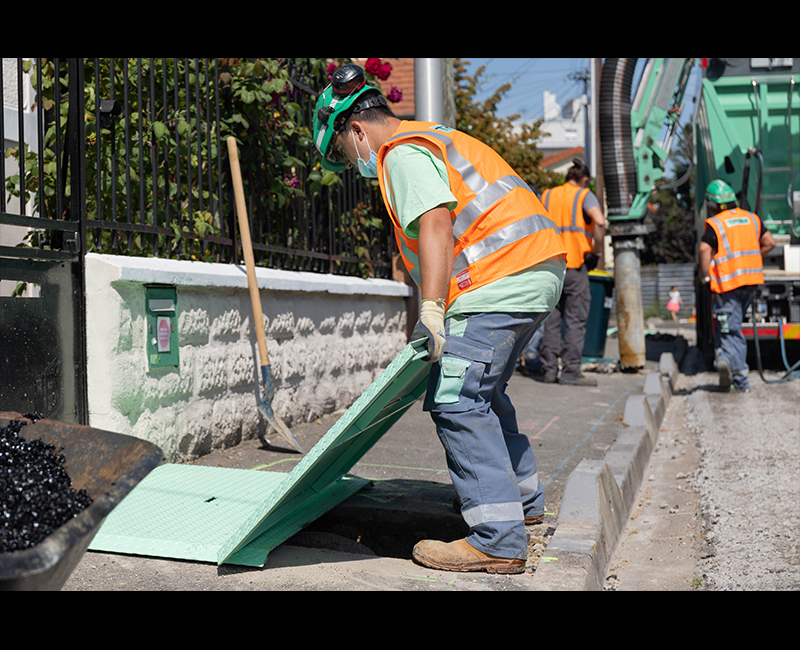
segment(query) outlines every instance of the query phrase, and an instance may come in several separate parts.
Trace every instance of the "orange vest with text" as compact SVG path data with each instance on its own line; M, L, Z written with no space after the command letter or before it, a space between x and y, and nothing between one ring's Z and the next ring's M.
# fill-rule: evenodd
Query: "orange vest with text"
M387 154L395 146L405 143L419 144L433 151L447 166L450 190L459 203L451 215L454 237L454 252L453 269L446 301L448 308L459 295L526 269L547 259L567 253L564 245L542 204L528 186L494 150L471 136L435 123L404 120L389 140L378 151L378 177L385 205L394 226L396 238L404 264L417 285L421 285L418 255L418 241L405 235L389 200L383 166Z
M567 268L578 269L584 264L584 255L592 250L593 242L594 222L586 223L583 211L584 201L590 190L586 188L582 189L569 183L547 190L543 195L543 202L548 214L555 224L561 235L567 250Z
M749 212L738 208L726 210L706 219L706 224L711 226L717 236L717 250L713 258L709 271L711 290L716 293L723 293L744 286L764 284L763 262L760 250L761 229L759 219Z

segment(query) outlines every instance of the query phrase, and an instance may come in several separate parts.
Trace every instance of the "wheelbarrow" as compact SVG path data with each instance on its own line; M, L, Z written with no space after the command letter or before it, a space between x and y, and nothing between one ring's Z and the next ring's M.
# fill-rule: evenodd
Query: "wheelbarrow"
M152 443L130 436L81 425L45 419L32 420L12 412L0 412L0 427L7 427L12 420L27 422L21 433L26 440L39 439L54 446L65 458L64 466L76 490L85 489L94 501L91 505L52 533L36 546L23 550L0 554L0 590L60 590L76 567L105 518L122 500L163 458L162 450Z

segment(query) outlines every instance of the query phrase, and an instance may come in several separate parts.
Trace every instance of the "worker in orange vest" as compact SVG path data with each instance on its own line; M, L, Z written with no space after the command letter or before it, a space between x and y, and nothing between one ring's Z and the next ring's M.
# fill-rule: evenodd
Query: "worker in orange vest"
M414 546L413 559L426 566L453 571L524 572L527 555L526 524L541 523L544 515L544 491L528 437L519 432L514 409L505 389L523 349L557 302L563 282L566 249L541 203L526 184L494 150L469 135L436 123L400 120L389 109L379 90L366 85L362 69L350 63L338 69L317 102L313 138L324 168L335 171L356 167L364 177L377 179L404 264L422 293L421 313L411 338L426 339L431 371L423 409L430 412L446 454L460 512L470 529L467 537L450 543L424 539Z
M562 296L544 327L540 353L545 383L555 383L584 386L597 386L596 379L581 375L581 361L591 303L591 298L588 272L602 264L605 229L605 218L598 200L588 187L590 176L589 168L580 159L574 159L572 167L567 171L566 181L563 185L544 191L543 202L549 215L558 228L567 249L567 268ZM562 317L566 324L563 343L561 339ZM558 374L558 361L560 355L562 365L560 378Z
M749 391L747 356L747 343L741 330L743 318L753 299L753 287L764 283L763 256L775 247L775 240L758 215L739 208L735 194L727 183L718 179L711 182L706 189L706 206L709 214L699 248L700 269L703 282L709 285L713 296L717 323L715 327L715 366L719 374L720 387L726 390Z

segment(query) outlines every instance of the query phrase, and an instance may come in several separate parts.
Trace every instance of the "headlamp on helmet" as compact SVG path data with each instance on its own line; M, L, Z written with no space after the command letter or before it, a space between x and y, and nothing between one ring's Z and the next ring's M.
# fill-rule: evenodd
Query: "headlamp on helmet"
M333 139L343 131L346 122L350 115L375 107L388 105L378 89L367 85L363 69L356 64L346 64L333 73L330 84L321 94L316 104L313 122L314 132L314 143L322 159L323 168L338 172L347 168L344 158L332 145ZM358 100L369 91L378 91L377 95Z

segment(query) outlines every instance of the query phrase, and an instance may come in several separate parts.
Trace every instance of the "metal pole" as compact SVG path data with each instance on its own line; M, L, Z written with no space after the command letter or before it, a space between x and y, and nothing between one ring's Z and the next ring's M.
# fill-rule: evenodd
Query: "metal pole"
M442 58L415 58L415 120L443 123L444 117Z
M643 368L645 364L645 348L644 325L640 265L640 252L644 247L643 238L612 237L614 248L615 290L617 298L617 311L620 363L623 370L632 371Z

